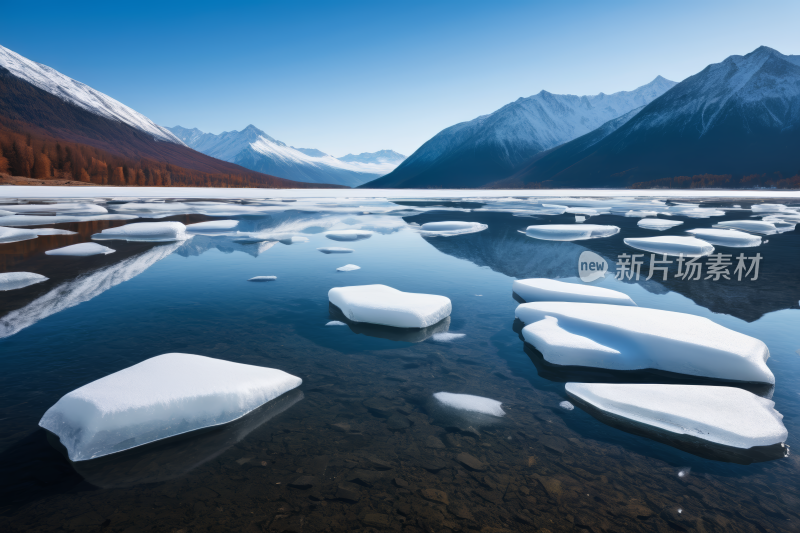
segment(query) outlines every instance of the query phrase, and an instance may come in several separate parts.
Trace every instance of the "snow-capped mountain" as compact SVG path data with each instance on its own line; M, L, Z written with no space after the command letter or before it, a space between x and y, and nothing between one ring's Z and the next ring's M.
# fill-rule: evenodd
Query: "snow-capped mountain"
M650 83L632 91L625 91L607 95L602 93L592 96L556 95L543 91L531 97L519 99L490 114L445 129L426 143L388 175L367 185L371 187L474 187L505 178L537 154L590 132L607 122L649 103L673 87L676 83L659 76Z
M787 56L767 47L761 47L744 56L732 56L688 78L648 105L623 125L591 146L591 150L571 150L568 144L558 148L516 176L524 182L554 181L557 186L624 186L655 179L706 174L741 176L756 174L788 178L800 172L800 56Z
M0 45L0 67L5 68L13 75L67 102L99 116L129 125L152 136L158 140L184 145L185 144L168 130L156 124L150 119L118 101L49 67L30 60Z
M357 186L391 172L404 157L392 151L385 150L371 154L367 153L356 156L349 155L339 159L315 149L295 148L271 137L254 126L250 125L240 131L224 132L218 135L203 132L195 128L189 129L178 126L168 129L193 149L216 158L235 163L250 169L298 181L317 183L332 183L350 186Z

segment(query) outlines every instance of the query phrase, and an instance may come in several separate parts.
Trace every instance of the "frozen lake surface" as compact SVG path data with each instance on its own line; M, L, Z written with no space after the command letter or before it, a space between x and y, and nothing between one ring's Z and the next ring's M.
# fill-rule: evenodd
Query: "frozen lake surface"
M654 237L629 211L649 212L649 219L684 222L657 235L686 237L725 221L762 220L777 208L751 210L752 202L786 205L786 221L800 208L800 198L774 191L741 191L721 199L719 191L623 191L593 191L570 197L569 191L378 191L287 191L187 189L0 187L0 206L36 205L41 208L14 209L13 227L37 230L37 238L0 244L0 273L29 272L47 277L46 281L0 293L0 530L144 530L319 531L328 530L485 531L796 531L800 522L800 460L797 455L704 446L599 415L565 393L566 382L712 385L721 383L664 372L614 372L596 368L556 366L523 339L512 284L517 279L544 278L579 284L579 262L587 251L608 264L609 273L590 285L625 293L640 307L696 315L767 344L775 385L734 384L775 403L792 445L800 431L800 231L763 235L760 245L741 249L715 243L713 255L699 259L701 276L671 256L651 265L651 254L626 245L624 239ZM186 353L281 370L302 379L303 385L232 423L72 465L37 425L44 413L68 392L156 355ZM450 316L423 329L406 329L351 321L327 299L333 287L382 284L409 293L441 295L453 302ZM90 241L105 230L142 222L211 223L175 242L112 241L113 255L50 257L47 251ZM529 225L576 224L577 210L588 224L619 226L617 235L573 242L532 239L523 233ZM370 232L370 238L346 242L361 269L341 274L342 255L319 252L335 244L326 234ZM482 231L443 238L420 234L423 224L455 221L488 226ZM503 416L436 400L438 392L502 407ZM89 204L126 216L101 220ZM267 274L278 277L271 283L247 283L250 278ZM35 226L19 225L22 216L36 216ZM75 234L40 232L45 225ZM735 271L742 253L745 271Z

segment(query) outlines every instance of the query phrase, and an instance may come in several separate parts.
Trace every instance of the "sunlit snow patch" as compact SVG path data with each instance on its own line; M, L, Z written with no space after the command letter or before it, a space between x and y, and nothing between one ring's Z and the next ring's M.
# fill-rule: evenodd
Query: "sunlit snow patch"
M538 302L522 304L516 308L515 316L527 325L522 329L523 338L541 352L545 360L553 364L568 366L579 366L623 371L651 369L696 376L745 382L774 384L775 378L766 364L770 351L762 341L723 327L706 318L688 314L647 308L590 303Z
M98 255L106 255L116 252L112 249L98 244L97 243L85 242L47 251L45 253L46 255L55 256L71 256L82 257Z
M6 273L0 273L0 291L5 291L23 288L28 286L48 280L49 278L38 274L27 272L10 272Z
M327 254L350 253L354 252L353 249L337 247L326 247L322 248L316 248L321 252Z
M154 357L88 384L65 395L45 413L38 425L58 436L72 461L81 461L103 456L202 428L224 424L239 418L267 402L300 385L303 380L280 370L236 363L191 354L171 353Z
M530 237L543 240L558 241L574 241L609 237L620 232L620 228L616 226L606 225L582 224L556 224L552 225L535 225L527 227L525 234Z
M457 394L445 392L438 392L433 395L434 398L446 406L461 410L501 417L506 413L501 409L502 402L488 398L464 394Z
M38 234L34 231L23 229L0 227L0 244L5 243L10 243L23 241L37 238Z
M730 247L752 247L759 246L762 241L761 237L740 231L729 229L693 229L686 232L714 245Z
M358 270L362 267L352 264L348 264L341 267L338 267L336 270L340 272L346 272L351 271Z
M278 279L277 278L276 276L257 276L249 279L247 281L256 282L274 281Z
M384 285L363 285L361 286L339 287L331 289L328 294L330 303L339 308L348 320L402 328L423 328L434 325L450 315L452 308L450 299L444 296L403 292Z
M747 449L757 446L768 446L783 443L789 435L782 421L783 415L774 409L774 402L758 396L739 388L696 385L566 383L566 392L578 401L610 414L671 433L683 435L731 447Z
M182 241L191 237L186 231L186 226L179 222L171 221L169 222L145 222L133 223L118 227L105 229L101 233L92 235L92 239L97 240L119 240L153 242L165 242Z
M660 236L658 237L636 238L628 238L624 239L624 243L629 246L636 249L658 254L677 256L682 255L686 257L700 257L708 255L714 251L714 247L709 243L705 241L694 237L676 236Z
M619 291L583 284L568 283L544 278L530 278L532 279L515 280L512 285L512 291L518 295L527 302L542 301L567 302L602 303L619 305L636 306L635 302L627 295Z
M649 218L645 218L638 221L637 224L640 228L659 231L663 231L679 225L683 224L683 221L679 221L664 219Z
M423 224L418 230L421 235L426 237L449 236L453 236L479 232L488 228L487 224L482 224L475 222L446 221L440 222L432 222Z

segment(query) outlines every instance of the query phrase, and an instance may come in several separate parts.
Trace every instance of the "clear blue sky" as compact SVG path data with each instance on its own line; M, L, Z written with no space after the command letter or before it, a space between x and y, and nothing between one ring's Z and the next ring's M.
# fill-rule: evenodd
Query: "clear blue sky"
M660 75L677 82L730 55L747 53L764 44L787 54L800 54L800 1L651 1L481 2L389 1L175 2L163 0L159 2L4 2L1 44L33 60L44 63L119 100L164 126L181 125L215 133L254 125L292 146L316 148L336 156L389 148L408 155L442 128L491 112L516 99L545 91L583 95L634 89Z

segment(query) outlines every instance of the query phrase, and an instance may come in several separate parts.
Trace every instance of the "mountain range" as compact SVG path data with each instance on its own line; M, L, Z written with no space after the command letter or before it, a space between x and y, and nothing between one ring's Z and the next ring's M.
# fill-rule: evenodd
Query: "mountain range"
M298 181L317 183L332 183L349 186L357 186L389 173L406 157L390 150L355 155L349 154L341 158L336 158L317 149L295 148L273 138L254 126L250 125L240 131L224 132L218 135L178 126L167 129L189 147L210 156L240 165L249 169Z

